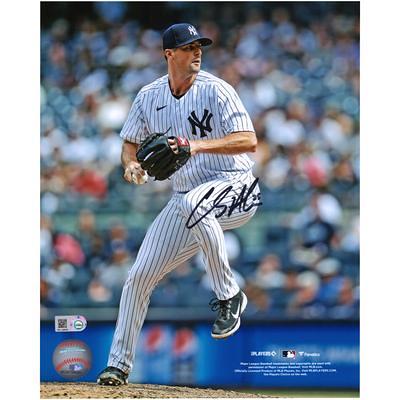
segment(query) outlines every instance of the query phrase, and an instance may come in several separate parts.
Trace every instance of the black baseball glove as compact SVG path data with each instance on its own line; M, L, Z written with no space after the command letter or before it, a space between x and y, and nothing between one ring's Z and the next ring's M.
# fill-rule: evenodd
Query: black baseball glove
M155 180L164 180L168 178L172 175L186 163L190 156L190 146L189 142L186 138L170 136L166 136L160 133L153 133L146 138L139 146L136 155L139 162L144 170L146 170L149 176L155 177ZM175 153L172 149L167 139L174 139L177 147L177 152Z

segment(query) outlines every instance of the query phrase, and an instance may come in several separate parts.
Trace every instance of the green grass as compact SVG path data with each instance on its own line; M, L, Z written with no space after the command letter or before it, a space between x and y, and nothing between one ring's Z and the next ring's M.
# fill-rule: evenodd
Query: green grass
M359 391L344 391L316 390L300 390L292 389L294 390L284 389L272 389L270 390L240 390L240 392L246 393L250 393L266 395L279 397L294 398L359 398Z

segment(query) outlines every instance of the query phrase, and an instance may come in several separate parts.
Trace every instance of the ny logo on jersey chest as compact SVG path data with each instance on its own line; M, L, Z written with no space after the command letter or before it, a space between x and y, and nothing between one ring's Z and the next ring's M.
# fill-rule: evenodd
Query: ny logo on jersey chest
M212 119L213 114L208 111L210 110L204 109L204 112L202 117L201 120L196 116L195 111L192 111L189 116L188 119L192 127L192 133L193 135L197 135L197 128L199 129L200 133L200 138L205 137L208 135L204 132L206 131L210 133L212 130L210 123L211 117Z

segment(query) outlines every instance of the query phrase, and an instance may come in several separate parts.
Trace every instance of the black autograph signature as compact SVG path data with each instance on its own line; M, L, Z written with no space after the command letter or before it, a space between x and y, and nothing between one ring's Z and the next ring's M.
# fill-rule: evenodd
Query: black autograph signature
M240 212L246 212L255 207L262 205L260 193L256 194L252 193L257 185L259 180L257 177L247 190L246 183L243 187L238 197L232 195L232 202L230 206L221 203L226 198L233 187L232 185L225 188L218 194L214 200L210 209L197 220L192 223L188 222L192 219L193 215L203 201L208 199L215 190L214 186L201 198L199 202L192 211L186 223L186 227L190 229L196 225L211 212L215 209L220 210L214 217L219 218L227 212L227 216L229 216L238 208ZM253 201L251 204L247 204L250 195Z

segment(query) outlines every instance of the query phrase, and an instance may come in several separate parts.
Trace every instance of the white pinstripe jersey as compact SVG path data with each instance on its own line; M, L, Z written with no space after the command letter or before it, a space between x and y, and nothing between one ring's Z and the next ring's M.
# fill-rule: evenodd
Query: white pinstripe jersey
M172 95L168 81L168 74L145 86L140 90L133 103L127 119L120 134L123 139L135 143L139 143L151 133L160 132L168 135L185 137L190 140L200 139L205 140L222 138L231 133L241 131L254 131L251 120L236 92L233 87L224 81L205 71L200 71L188 92L178 99ZM200 153L190 158L186 164L172 176L173 186L174 191L188 191L203 183L216 179L230 178L237 174L249 171L254 164L246 154L232 155L208 154Z

